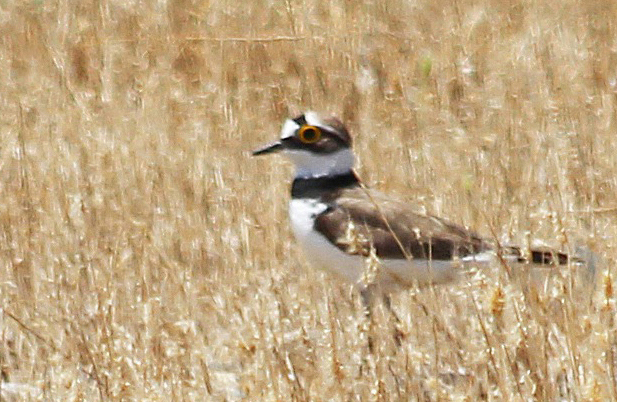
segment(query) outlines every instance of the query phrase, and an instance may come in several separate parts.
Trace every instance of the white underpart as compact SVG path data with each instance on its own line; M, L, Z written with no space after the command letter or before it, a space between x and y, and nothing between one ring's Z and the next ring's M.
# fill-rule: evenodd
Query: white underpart
M365 258L361 256L348 254L338 248L325 237L313 229L315 216L326 210L327 205L315 199L297 199L291 201L289 211L293 231L309 262L319 268L355 284L360 285L364 273L367 268ZM416 259L409 260L403 259L382 259L378 271L376 280L383 291L390 291L402 287L411 286L415 283L423 284L430 283L444 283L453 281L458 278L460 270L459 264L452 261Z

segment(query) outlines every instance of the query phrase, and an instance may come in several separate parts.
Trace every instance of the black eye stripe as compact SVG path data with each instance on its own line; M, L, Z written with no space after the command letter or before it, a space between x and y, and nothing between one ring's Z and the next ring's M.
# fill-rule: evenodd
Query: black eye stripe
M322 127L314 126L321 131L321 137L327 137L327 138L347 147L349 147L348 146L340 136L335 132L325 127ZM295 137L288 137L289 139L293 139Z
M343 139L334 131L326 127L318 127L321 129L322 135L328 137L333 140L342 145L348 146L347 145Z
M296 136L286 138L282 140L285 144L286 149L290 149L305 150L310 149L311 152L318 154L328 154L341 149L342 148L347 148L346 146L342 147L335 145L335 137L329 137L324 140L324 136L322 134L321 138L322 140L316 142L306 143Z

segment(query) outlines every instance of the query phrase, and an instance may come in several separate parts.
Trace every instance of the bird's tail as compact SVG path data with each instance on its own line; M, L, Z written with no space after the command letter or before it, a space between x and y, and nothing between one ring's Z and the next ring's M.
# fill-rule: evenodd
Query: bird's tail
M568 254L547 248L539 248L539 247L527 250L517 246L507 246L502 251L502 255L506 260L521 263L528 263L542 265L550 265L554 266L559 265L566 265L572 259Z
M587 246L582 246L576 247L574 253L569 254L545 247L533 247L529 249L524 249L517 246L508 246L501 249L502 257L507 261L522 264L531 264L535 266L555 267L571 265L578 267L585 267L580 272L587 281L595 282L596 275L601 265L601 258Z

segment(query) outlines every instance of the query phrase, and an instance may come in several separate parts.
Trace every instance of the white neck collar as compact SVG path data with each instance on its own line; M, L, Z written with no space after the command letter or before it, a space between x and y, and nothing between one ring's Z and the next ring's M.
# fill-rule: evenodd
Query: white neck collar
M351 148L345 148L333 153L325 154L316 154L308 151L291 149L285 150L285 155L296 165L296 178L308 178L339 175L351 171L354 165L354 156Z

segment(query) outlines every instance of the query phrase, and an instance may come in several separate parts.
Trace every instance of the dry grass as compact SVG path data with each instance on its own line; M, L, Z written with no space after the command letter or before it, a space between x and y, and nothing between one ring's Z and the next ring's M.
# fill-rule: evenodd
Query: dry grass
M1 400L96 400L604 400L617 398L614 270L617 215L617 3L611 0L519 1L322 1L220 2L30 1L0 3L0 330ZM381 308L370 323L363 318L356 293L307 267L291 238L286 213L290 168L280 159L251 160L246 151L276 137L283 119L309 108L343 116L356 135L360 174L371 186L400 195L430 211L504 240L526 244L536 238L570 252L576 244L588 244L605 261L605 268L590 285L569 268L553 274L543 286L531 287L505 277L503 267L477 274L461 284L398 293L392 303L402 322L396 323ZM404 338L400 348L391 339L395 327ZM371 333L377 350L370 355L365 343Z

